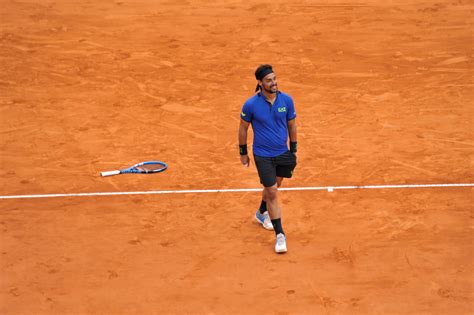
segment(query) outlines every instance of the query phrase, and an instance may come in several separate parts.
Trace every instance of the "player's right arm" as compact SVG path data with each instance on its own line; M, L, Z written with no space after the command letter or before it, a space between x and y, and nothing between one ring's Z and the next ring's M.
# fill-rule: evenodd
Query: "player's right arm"
M247 142L247 138L248 130L250 123L242 119L241 118L240 123L238 136L240 155L240 160L243 165L247 167L249 166L250 162L250 160L248 154L245 149L245 152L241 151L244 145L246 149Z

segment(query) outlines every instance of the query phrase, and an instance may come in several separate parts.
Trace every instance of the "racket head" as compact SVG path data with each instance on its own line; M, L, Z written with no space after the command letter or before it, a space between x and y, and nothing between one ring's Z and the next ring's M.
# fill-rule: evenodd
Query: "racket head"
M140 173L144 174L157 173L162 172L168 168L167 164L163 162L159 161L148 161L144 162L141 162L136 164L127 170L130 170L130 173Z

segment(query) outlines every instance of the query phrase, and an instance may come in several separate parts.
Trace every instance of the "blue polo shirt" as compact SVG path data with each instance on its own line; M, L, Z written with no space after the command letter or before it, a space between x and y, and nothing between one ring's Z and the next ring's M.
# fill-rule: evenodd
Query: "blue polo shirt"
M241 119L252 124L254 134L253 149L254 155L265 157L275 157L286 152L288 148L287 142L288 138L288 121L294 119L296 116L293 100L289 95L282 92L277 92L277 96L273 105L265 99L261 92L248 99L244 104L241 114Z

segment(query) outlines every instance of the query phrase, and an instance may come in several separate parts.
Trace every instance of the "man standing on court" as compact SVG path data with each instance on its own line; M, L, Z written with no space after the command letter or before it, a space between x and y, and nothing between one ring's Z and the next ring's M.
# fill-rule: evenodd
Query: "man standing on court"
M277 79L271 65L266 64L258 67L255 72L255 76L258 82L255 95L246 101L242 108L239 130L239 137L240 159L242 164L247 167L251 164L247 150L247 134L250 123L254 133L253 149L254 159L261 183L264 187L261 204L255 215L256 220L266 229L275 231L276 237L275 252L284 254L287 250L286 237L282 227L281 214L281 209L278 198L278 190L284 178L291 178L296 164L297 138L296 121L295 123L296 114L292 97L278 90ZM290 140L290 148L288 151L288 135Z

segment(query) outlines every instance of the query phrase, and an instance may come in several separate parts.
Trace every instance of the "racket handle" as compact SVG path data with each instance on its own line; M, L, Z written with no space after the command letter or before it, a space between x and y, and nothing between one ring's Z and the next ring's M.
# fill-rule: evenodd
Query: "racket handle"
M106 177L104 176L109 176L116 175L120 174L120 171L118 170L114 170L116 171L111 171L101 172L101 176Z

